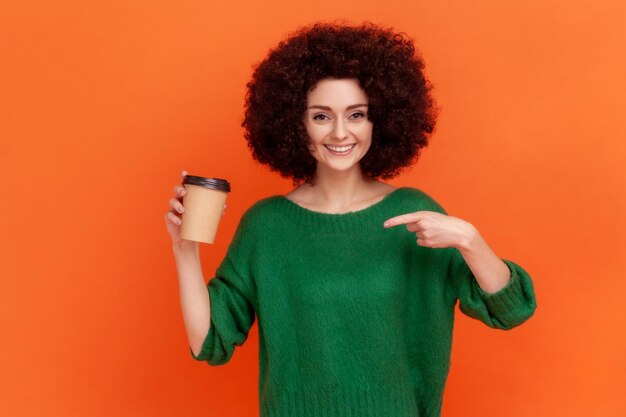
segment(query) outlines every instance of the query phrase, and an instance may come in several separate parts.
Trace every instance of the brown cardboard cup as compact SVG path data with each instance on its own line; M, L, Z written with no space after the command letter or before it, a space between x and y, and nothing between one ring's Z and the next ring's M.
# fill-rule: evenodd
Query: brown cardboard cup
M183 178L183 185L187 191L183 199L183 205L185 210L182 214L181 239L213 244L215 239L216 233L223 213L227 195L230 190L230 185L227 180L216 178L210 178L188 175Z

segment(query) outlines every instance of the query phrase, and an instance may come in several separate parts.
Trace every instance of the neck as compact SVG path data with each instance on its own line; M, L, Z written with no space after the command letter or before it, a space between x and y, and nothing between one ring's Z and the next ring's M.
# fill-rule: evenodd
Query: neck
M363 174L358 164L355 168L348 171L335 171L329 172L319 168L316 174L316 183L312 186L308 185L310 191L318 204L334 209L340 210L365 199L370 195L372 186L376 181L368 178Z

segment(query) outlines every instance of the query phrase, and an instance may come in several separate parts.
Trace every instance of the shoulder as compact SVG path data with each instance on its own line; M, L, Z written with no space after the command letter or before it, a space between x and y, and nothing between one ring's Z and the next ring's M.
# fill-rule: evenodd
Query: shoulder
M280 196L272 196L260 199L245 209L239 220L230 244L231 249L242 251L251 249L257 246L261 238L265 236L275 228L277 218L281 218L276 213L277 204L279 204Z
M271 220L277 218L276 212L281 206L284 196L274 195L259 199L245 210L240 221L240 227L257 227L271 222Z
M437 200L428 193L419 188L411 187L401 187L395 190L395 194L397 194L401 202L407 205L415 211L423 210L434 211L445 214L447 214L446 210L443 207Z
M285 197L281 195L273 195L271 196L264 197L258 200L254 203L245 211L245 215L252 216L258 216L262 215L268 211L275 209Z

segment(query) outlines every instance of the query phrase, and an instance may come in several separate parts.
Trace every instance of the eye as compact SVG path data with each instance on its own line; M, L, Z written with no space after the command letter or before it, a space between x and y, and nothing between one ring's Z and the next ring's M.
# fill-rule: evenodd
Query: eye
M318 114L313 117L313 120L326 120L321 118L324 118L328 119L328 117L324 114Z
M357 112L353 114L352 113L351 117L356 118L361 118L365 117L365 114L362 112Z

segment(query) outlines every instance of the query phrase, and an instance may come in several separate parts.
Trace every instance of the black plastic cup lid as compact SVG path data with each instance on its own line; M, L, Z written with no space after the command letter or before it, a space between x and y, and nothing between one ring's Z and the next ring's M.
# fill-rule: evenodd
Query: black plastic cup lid
M227 180L218 178L208 178L197 176L190 175L186 175L183 180L183 185L186 184L201 186L221 191L230 192L231 190L229 182Z

